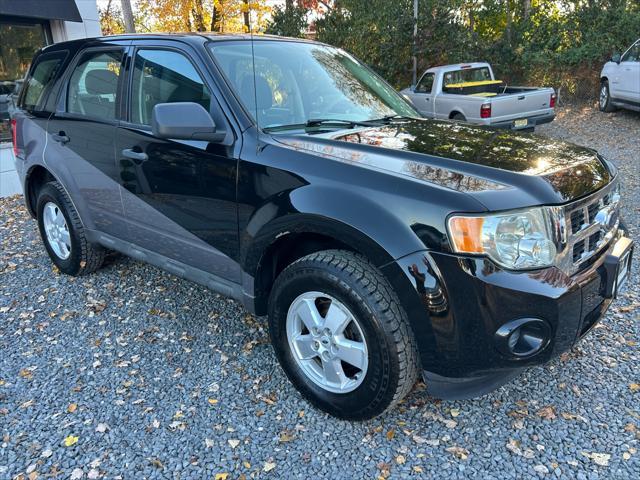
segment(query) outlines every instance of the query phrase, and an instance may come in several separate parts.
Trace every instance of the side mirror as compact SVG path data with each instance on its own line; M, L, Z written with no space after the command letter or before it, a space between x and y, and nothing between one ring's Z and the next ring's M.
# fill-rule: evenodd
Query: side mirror
M154 136L161 138L172 139L195 140L203 140L211 142L220 142L226 137L226 132L217 128L213 119L207 110L199 104L194 102L176 102L174 103L161 103L154 106L152 114L152 132Z
M621 55L616 53L611 57L611 61L617 63L615 64L620 64L621 60Z

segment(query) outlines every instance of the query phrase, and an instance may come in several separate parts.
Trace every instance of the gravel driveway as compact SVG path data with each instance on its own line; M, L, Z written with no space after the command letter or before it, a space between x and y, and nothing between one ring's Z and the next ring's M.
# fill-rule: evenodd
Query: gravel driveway
M240 305L198 286L130 259L114 255L97 275L76 279L54 272L39 239L35 222L30 220L19 198L0 200L0 434L0 478L163 478L188 479L285 478L516 478L637 478L640 471L640 361L637 344L640 330L639 254L629 287L595 331L569 353L543 367L534 368L491 395L473 401L441 402L425 396L421 383L400 407L383 417L362 424L337 421L311 408L288 383L269 345L264 321L247 314ZM640 115L623 112L608 114L574 108L565 111L555 122L540 129L539 133L595 147L620 166L626 188L624 194L626 220L636 242L640 243Z

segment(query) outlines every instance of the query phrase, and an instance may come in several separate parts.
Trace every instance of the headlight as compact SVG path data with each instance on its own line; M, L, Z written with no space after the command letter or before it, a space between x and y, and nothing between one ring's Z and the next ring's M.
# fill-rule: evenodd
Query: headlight
M481 216L454 215L448 219L448 229L454 251L464 253L489 256L495 263L509 269L530 269L547 267L553 265L557 252L553 239L554 225L552 208L542 207L522 211L510 212Z

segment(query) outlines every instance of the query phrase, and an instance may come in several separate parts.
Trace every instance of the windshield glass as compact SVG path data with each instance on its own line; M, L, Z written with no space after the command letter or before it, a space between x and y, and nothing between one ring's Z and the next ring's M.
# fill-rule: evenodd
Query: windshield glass
M252 46L250 41L216 42L210 45L213 56L244 105L262 129L288 125L302 125L311 120L324 119L329 120L364 121L397 115L415 117L421 116L397 94L389 85L350 55L336 48L310 43L283 41L258 40L252 43L255 59L252 58Z

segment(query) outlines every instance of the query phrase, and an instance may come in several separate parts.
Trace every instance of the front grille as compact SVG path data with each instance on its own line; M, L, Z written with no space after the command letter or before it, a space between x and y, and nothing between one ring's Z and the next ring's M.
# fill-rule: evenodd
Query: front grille
M591 196L568 205L563 209L567 228L566 248L564 256L566 260L562 266L567 273L572 274L579 270L613 238L619 222L619 196L613 189L617 186L612 183L605 187L600 191Z

